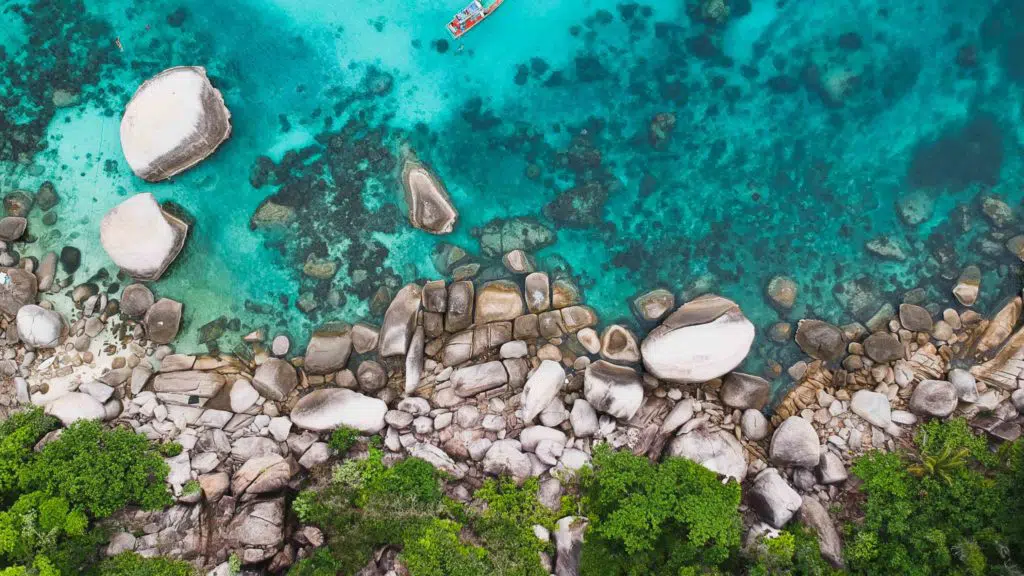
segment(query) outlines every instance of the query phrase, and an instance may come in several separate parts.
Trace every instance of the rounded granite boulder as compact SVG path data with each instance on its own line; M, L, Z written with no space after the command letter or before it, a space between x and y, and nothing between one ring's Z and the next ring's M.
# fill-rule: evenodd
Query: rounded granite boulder
M132 196L109 211L103 218L100 225L100 238L102 246L117 266L138 280L152 281L159 279L183 248L188 229L187 224L163 210L152 194L143 193Z

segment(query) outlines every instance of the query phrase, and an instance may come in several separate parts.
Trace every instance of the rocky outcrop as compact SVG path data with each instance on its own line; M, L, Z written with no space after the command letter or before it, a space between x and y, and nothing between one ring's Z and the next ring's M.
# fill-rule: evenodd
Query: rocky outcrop
M459 215L452 203L444 184L426 166L412 159L407 159L403 166L401 178L404 189L409 221L414 227L433 234L448 234L453 230Z
M307 373L315 375L320 375L334 373L344 368L348 361L352 348L352 339L351 330L347 325L322 328L314 332L307 346L304 359L304 366Z
M384 417L387 412L387 406L383 401L345 389L331 388L314 391L302 397L292 410L290 417L293 423L300 428L315 431L329 431L344 426L369 434L375 434L385 427Z
M754 338L754 325L745 317L735 303L719 296L707 295L698 298L682 306L668 317L644 339L641 349L644 364L648 371L658 378L675 382L703 382L724 375L738 366L748 354Z
M188 230L186 223L162 209L152 194L145 193L132 196L109 211L103 218L100 225L100 238L102 246L117 266L134 278L147 281L157 280L177 257L183 247Z
M219 91L213 87L202 67L183 66L168 69L147 80L141 85L127 105L121 122L120 133L122 149L129 165L137 176L151 182L164 180L190 168L212 154L231 134L230 114Z
M418 313L421 307L422 295L421 288L415 284L409 284L402 288L390 304L385 314L379 337L379 352L382 357L399 356L405 356L407 352L409 343L414 333Z
M514 282L502 280L489 282L476 291L475 320L476 324L513 320L524 313L524 302L519 286Z

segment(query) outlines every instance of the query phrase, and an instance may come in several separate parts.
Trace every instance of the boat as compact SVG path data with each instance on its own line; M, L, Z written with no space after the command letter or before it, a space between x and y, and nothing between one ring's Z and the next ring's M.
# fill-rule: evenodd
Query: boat
M505 0L472 0L464 9L457 13L447 25L447 29L454 39L459 39L469 31L482 22L496 10Z

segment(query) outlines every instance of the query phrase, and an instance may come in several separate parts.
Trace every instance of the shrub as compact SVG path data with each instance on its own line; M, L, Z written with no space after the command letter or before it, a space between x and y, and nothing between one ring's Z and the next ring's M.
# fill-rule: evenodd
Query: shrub
M493 573L486 560L488 554L480 547L465 544L460 540L461 525L450 520L434 519L426 524L417 534L406 541L400 559L407 568L411 576L483 576Z
M329 447L342 456L346 455L356 443L360 434L357 430L345 427L341 427L333 431L329 440Z
M869 453L856 461L851 471L863 481L859 491L867 498L862 506L863 519L848 528L846 556L852 572L867 574L892 573L919 575L946 573L983 574L1007 561L1012 540L1012 523L999 519L1011 503L1007 493L998 489L999 461L989 449L985 439L972 433L964 420L955 420L945 423L935 421L922 425L914 439L915 449L912 453Z
M40 408L33 410L13 413L6 421L0 422L0 505L8 504L14 499L18 481L18 474L21 469L33 456L32 447L48 432L56 427L57 420L44 414Z
M724 564L739 546L741 534L741 521L738 511L740 488L735 482L721 483L716 474L687 459L671 458L658 465L628 452L614 452L602 444L594 449L593 470L582 475L581 484L583 508L590 521L581 563L581 575L616 575L678 574L715 568Z
M198 572L192 565L182 561L177 561L159 557L147 558L131 552L125 552L103 561L99 566L99 576L197 576Z
M821 556L816 536L803 525L797 523L791 525L776 538L764 539L755 548L747 572L751 576L838 576L841 572L831 567Z

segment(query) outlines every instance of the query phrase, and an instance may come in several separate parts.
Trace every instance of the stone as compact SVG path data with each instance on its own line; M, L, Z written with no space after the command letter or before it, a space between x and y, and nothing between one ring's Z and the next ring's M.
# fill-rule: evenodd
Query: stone
M226 531L226 546L240 548L280 547L284 538L284 527L286 516L285 498L281 497L270 500L257 500L244 505L239 508L228 525Z
M530 313L538 314L549 310L551 306L550 289L550 284L548 275L543 272L535 272L528 275L525 279L525 297L527 308Z
M779 466L786 467L790 466L808 468L814 468L820 461L820 446L818 436L811 424L806 420L798 416L791 416L782 422L775 431L770 444L769 455L772 462Z
M474 295L475 290L472 281L458 281L452 283L448 289L448 301L445 316L445 330L449 332L458 332L467 328L473 323Z
M669 316L644 339L641 348L644 365L649 372L659 379L683 383L700 383L722 376L737 367L748 354L754 338L754 327L734 302L716 295L705 295L683 305Z
M922 380L916 386L908 404L910 411L920 416L929 416L943 418L947 417L956 409L958 402L957 390L950 382L937 380Z
M166 373L159 373L153 379L152 388L155 393L179 394L203 398L211 398L217 395L225 383L225 377L219 373L191 370Z
M521 482L530 476L532 471L532 464L529 457L521 451L520 443L513 440L500 440L495 442L487 449L482 461L483 468L486 473L497 476L510 476L516 480Z
M954 368L948 373L947 377L956 390L957 396L960 401L971 403L978 402L979 396L976 379L969 371L958 368Z
M759 410L751 409L746 409L741 416L741 427L744 437L752 441L759 441L767 437L769 431L768 422L764 415Z
M598 431L598 417L596 412L592 406L584 399L577 399L574 401L572 409L570 413L570 423L572 427L574 436L578 438L585 438L593 436Z
M50 251L45 254L41 260L38 268L35 273L38 280L38 291L43 292L49 291L53 286L57 271L57 256L55 252Z
M569 333L573 333L577 332L581 329L594 326L598 323L598 318L596 312L590 307L578 305L562 308L560 311L564 328Z
M154 182L166 179L192 167L212 154L231 134L230 113L220 92L212 86L203 67L181 66L168 69L145 81L137 90L127 105L120 125L120 139L125 158L134 173L145 180Z
M588 523L587 519L583 517L568 516L557 521L554 536L556 549L555 564L553 572L555 576L579 576L580 562L584 540L584 536Z
M581 302L581 297L579 289L573 281L567 278L560 278L551 283L552 309L560 309L576 305Z
M839 535L825 507L813 496L804 496L799 511L799 518L802 523L812 529L817 536L819 548L823 558L837 568L843 568L843 546Z
M505 280L497 280L484 284L476 294L475 309L475 321L478 325L492 322L509 321L513 320L524 313L524 307L523 298L518 285L513 282Z
M278 334L272 339L270 349L271 354L278 357L283 357L287 355L291 348L291 340L286 334Z
M563 390L566 374L561 364L550 360L544 360L532 375L528 379L522 392L523 421L530 424L559 394Z
M890 402L886 395L868 390L857 390L851 399L850 404L850 410L874 426L884 429L888 428L892 422Z
M584 394L586 399L596 410L607 413L617 418L628 420L634 416L643 403L643 388L639 374L631 368L612 364L602 359L591 364L586 368L584 376Z
M415 331L409 345L408 351L405 360L405 379L404 388L405 394L412 394L419 386L424 371L425 355L425 332L423 326L418 326Z
M802 505L802 497L782 477L776 469L769 468L760 472L755 478L751 487L747 493L747 499L760 518L777 529L782 529L793 517Z
M660 433L666 435L670 434L691 420L694 415L694 402L690 399L683 399L677 403L664 419L660 428Z
M656 289L636 297L632 303L633 309L640 318L646 321L655 321L659 320L675 307L675 296L667 290L663 289Z
M892 334L885 332L876 332L868 337L863 343L864 349L867 356L876 362L883 363L896 361L904 358L904 348L902 343Z
M508 382L508 374L503 365L500 361L492 361L487 363L460 368L454 371L450 379L456 395L463 398L470 397L504 385Z
M799 321L795 338L798 345L805 353L814 358L828 362L833 362L842 357L845 352L846 346L843 333L838 327L823 321L811 319L804 319Z
M372 360L364 360L358 367L356 373L356 378L362 391L368 393L376 392L384 388L387 384L387 374L383 366L377 362Z
M767 288L767 293L772 303L778 307L787 310L793 307L797 296L798 290L797 286L794 280L785 276L775 276L770 281Z
M135 536L127 532L119 532L111 537L108 545L106 549L107 556L115 556L122 553L134 550L137 540Z
M761 410L769 402L771 393L771 384L766 380L757 376L738 372L732 372L727 375L719 392L719 396L724 404L732 408Z
M908 249L903 241L891 236L881 236L870 240L866 244L866 249L871 253L883 259L898 261L906 261Z
M287 417L282 416L271 418L269 425L268 426L268 431L275 441L280 442L284 442L288 439L292 426L292 421Z
M328 444L324 442L315 442L303 453L299 460L298 464L303 468L309 470L325 463L331 458L332 450Z
M602 332L600 353L603 358L614 362L629 363L636 363L640 361L640 351L636 337L630 329L620 325L614 324L609 326Z
M386 310L383 323L379 337L379 352L382 357L405 356L416 327L416 319L421 307L422 297L421 288L415 284L408 284L401 289Z
M543 426L531 426L524 429L520 432L519 440L521 444L521 449L526 452L533 452L541 441L546 440L552 441L559 444L565 445L567 440L565 433L557 429Z
M825 450L822 455L819 463L818 472L818 477L822 484L828 485L835 484L845 481L848 477L848 473L842 460L839 456L829 450Z
M286 487L291 477L296 471L295 462L285 458L278 454L268 454L250 458L234 472L231 482L231 492L237 496L244 493L257 494L275 492Z
M900 321L904 328L916 332L931 332L934 324L931 314L923 307L912 304L905 303L900 305L899 312Z
M508 270L515 274L524 274L532 272L534 268L530 258L526 252L520 249L516 249L508 252L503 256L503 263Z
M364 323L357 323L352 328L350 334L352 341L353 348L357 354L364 354L378 347L379 334L378 330L374 327Z
M403 165L401 178L404 189L409 221L414 227L432 234L441 235L452 232L458 219L458 214L443 183L428 167L413 159L406 159Z
M114 388L101 382L88 382L81 385L78 390L80 392L86 393L98 400L101 403L106 403L112 396L114 392Z
M455 461L441 449L429 443L417 442L408 448L407 450L410 457L421 459L429 463L436 469L446 474L457 481L465 475L463 469L456 465Z
M58 312L46 309L34 304L28 304L19 309L16 316L16 322L18 335L22 342L35 349L48 349L55 348L60 342L64 328L64 319Z
M46 404L44 410L46 414L56 417L66 427L79 420L102 420L105 416L105 410L102 403L92 396L81 392L69 392Z
M294 425L300 428L317 432L333 430L343 426L355 429L365 434L376 434L385 427L384 417L388 409L385 402L347 389L329 388L314 391L301 398L289 414Z
M101 245L116 265L135 279L149 281L158 280L183 249L189 226L183 221L162 209L152 194L144 193L132 196L108 211L101 221L100 228Z
M995 350L1010 336L1020 317L1022 308L1022 298L1018 296L1009 300L992 318L978 337L974 347L977 354L986 354L991 350Z
M148 339L157 344L170 344L177 335L180 328L182 312L182 303L166 298L161 298L148 309L143 321Z
M385 423L392 428L399 430L406 430L412 423L415 417L411 414L400 410L389 410L385 415Z
M902 425L911 426L918 422L918 418L912 413L902 410L894 410L892 413L892 422Z
M447 310L447 288L444 280L428 281L424 286L422 292L422 305L424 310L429 312L442 313Z
M522 340L514 340L503 344L500 348L499 355L502 359L523 358L529 354L528 344Z
M934 200L930 192L923 190L914 190L902 195L897 203L897 207L899 215L904 222L910 226L916 226L924 222L930 218L934 211Z
M155 300L153 293L148 287L140 283L135 283L127 285L122 292L120 303L120 312L130 318L141 318L149 309L154 304Z
M674 438L668 446L667 456L687 458L722 476L742 482L746 475L748 467L743 446L733 435L723 430L711 430L705 426L697 427Z
M26 218L17 216L7 216L0 219L0 240L9 243L19 240L25 233L27 226L27 222Z
M1019 412L1024 412L1024 387L1013 392L1011 396L1012 401L1014 405Z
M268 358L257 369L253 377L252 386L264 397L271 400L282 401L296 387L298 380L295 368L289 363L278 358Z
M1 268L0 273L0 310L12 317L16 316L22 306L35 303L38 290L38 283L35 275L20 268Z
M303 366L308 375L323 375L337 372L345 368L349 359L352 348L352 338L351 329L346 325L323 327L314 332L306 348Z
M977 266L973 265L969 265L963 269L953 289L953 294L959 303L968 307L973 306L977 300L980 292L981 272Z

